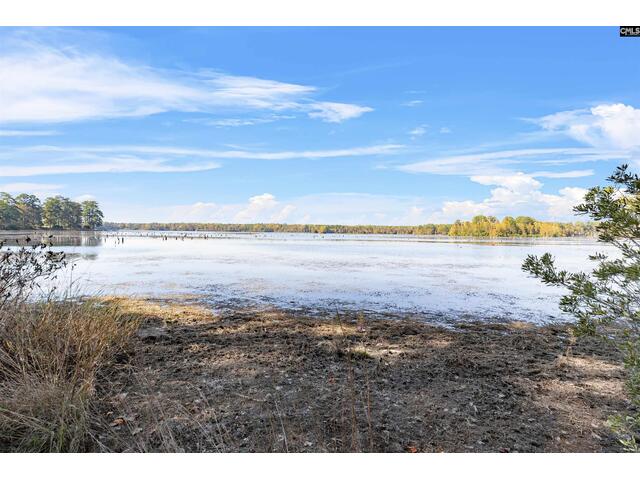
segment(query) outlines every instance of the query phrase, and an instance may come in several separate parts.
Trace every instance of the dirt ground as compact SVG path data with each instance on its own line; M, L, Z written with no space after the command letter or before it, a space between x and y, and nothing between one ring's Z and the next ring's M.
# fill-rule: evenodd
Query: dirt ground
M574 339L565 325L539 327L521 323L461 323L448 328L429 325L409 318L402 320L368 319L355 313L323 316L271 309L222 310L218 314L198 305L164 301L129 300L124 303L129 314L143 317L142 326L130 349L101 378L96 413L107 427L95 435L102 451L270 452L331 452L354 451L397 452L604 452L621 450L605 423L609 415L628 407L623 390L623 371L617 354L603 341L585 338Z

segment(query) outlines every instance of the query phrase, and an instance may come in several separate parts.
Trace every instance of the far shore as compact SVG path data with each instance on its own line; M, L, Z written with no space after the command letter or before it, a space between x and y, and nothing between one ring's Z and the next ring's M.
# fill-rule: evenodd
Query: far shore
M595 232L583 233L568 235L511 235L507 236L471 235L456 235L437 233L404 233L348 232L344 233L332 232L318 233L314 232L279 231L265 230L253 231L233 229L225 230L206 230L202 229L182 230L152 229L117 229L101 228L93 230L86 229L78 230L45 229L17 230L0 230L0 236L9 237L16 237L35 236L36 240L43 238L66 237L77 235L101 235L110 236L114 235L127 236L144 236L159 237L166 236L170 238L189 236L196 238L201 238L209 236L213 238L218 235L232 234L239 235L276 234L319 235L325 237L373 236L417 238L466 239L500 240L519 239L556 239L560 238L597 239Z

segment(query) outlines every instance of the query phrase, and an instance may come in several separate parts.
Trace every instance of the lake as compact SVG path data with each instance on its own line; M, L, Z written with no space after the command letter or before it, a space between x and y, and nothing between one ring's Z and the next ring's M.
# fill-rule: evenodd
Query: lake
M465 319L512 319L540 323L564 319L557 306L562 290L542 285L521 270L521 265L527 254L552 253L563 267L576 270L589 268L588 254L608 250L593 239L575 238L545 239L472 239L431 236L354 235L210 233L182 232L110 232L106 233L69 233L53 236L54 249L67 252L74 266L64 277L64 282L72 282L82 293L163 297L181 295L193 295L217 308L228 308L234 305L248 306L271 305L327 311L354 310L395 315L414 315L435 321Z

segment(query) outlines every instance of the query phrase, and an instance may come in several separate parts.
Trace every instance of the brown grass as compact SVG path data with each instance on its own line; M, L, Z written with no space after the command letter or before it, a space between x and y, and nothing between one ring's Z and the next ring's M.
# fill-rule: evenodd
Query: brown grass
M81 301L63 300L36 304L22 303L4 310L0 317L0 451L43 451L47 452L84 451L90 448L93 422L91 411L99 372L118 354L138 327L136 318L124 313L117 303L103 304L93 300Z

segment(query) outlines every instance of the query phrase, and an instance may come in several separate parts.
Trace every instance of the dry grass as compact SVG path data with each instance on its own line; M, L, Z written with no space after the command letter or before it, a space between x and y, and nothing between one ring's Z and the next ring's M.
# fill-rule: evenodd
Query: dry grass
M93 300L81 301L65 300L34 304L23 302L4 309L0 316L0 451L43 451L48 452L87 451L92 443L92 402L95 396L97 377L101 369L112 361L139 326L136 318L124 313L117 303L103 304Z

